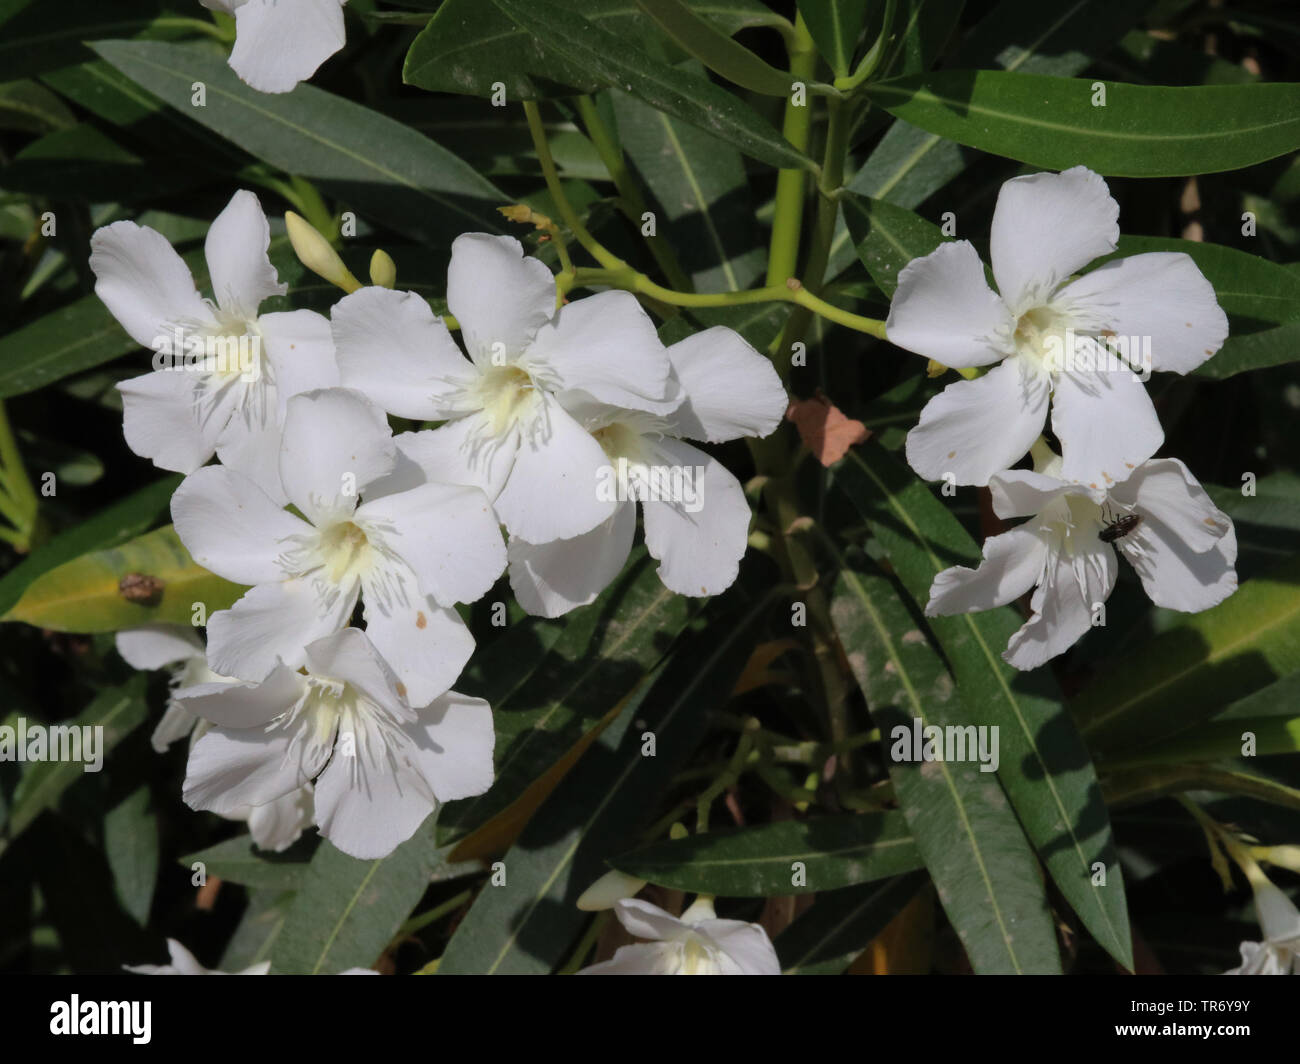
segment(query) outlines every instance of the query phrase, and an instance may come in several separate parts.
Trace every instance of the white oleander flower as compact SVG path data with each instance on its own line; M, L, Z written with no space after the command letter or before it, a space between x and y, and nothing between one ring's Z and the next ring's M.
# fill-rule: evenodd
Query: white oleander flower
M361 630L348 628L311 643L305 650L304 672L279 664L263 683L208 683L177 692L183 706L214 724L192 747L182 795L190 807L226 815L246 805L263 806L314 781L315 821L322 835L345 853L363 860L384 857L413 834L439 803L484 793L493 783L494 731L490 707L482 700L447 691L414 709L403 694L401 682Z
M296 396L288 403L280 458L284 491L303 517L289 513L237 471L216 465L192 473L175 492L170 506L177 533L197 563L225 578L251 587L230 609L213 613L208 624L208 660L216 672L254 682L266 678L280 661L294 669L303 663L306 645L346 626L359 599L363 603L367 634L396 673L413 705L423 705L450 688L473 650L473 639L452 604L476 600L490 588L505 567L505 546L491 506L478 488L427 483L406 491L381 494L381 481L392 472L397 452L385 414L356 391L329 389Z
M286 292L268 258L269 224L254 193L239 190L209 228L204 248L215 300L202 299L183 260L159 232L124 220L100 229L92 236L90 266L96 277L96 294L136 343L154 350L154 371L120 383L126 440L132 451L162 468L190 474L214 455L252 477L264 491L283 500L277 471L281 427L286 401L295 393L338 384L329 320L307 309L258 315L261 302Z
M119 631L115 638L116 648L125 661L137 670L150 671L166 667L172 672L171 691L166 710L151 738L152 747L161 754L176 740L192 736L196 740L207 730L208 724L181 704L174 695L177 690L205 683L233 682L232 678L219 675L208 667L204 646L192 627L167 624L151 624ZM247 822L252 840L261 848L279 853L292 845L312 822L312 790L308 785L265 805L244 807L229 814L228 819Z
M1075 280L1071 276L1095 259L1116 250L1118 208L1101 177L1082 166L1062 172L1017 177L1002 185L993 217L990 248L997 293L988 286L978 253L969 241L946 243L902 270L885 328L890 342L954 368L993 366L984 376L951 384L927 404L905 445L908 461L921 477L981 485L1022 458L1043 430L1050 404L1053 431L1062 443L1064 479L1106 488L1156 452L1164 436L1144 382L1151 369L1187 374L1218 350L1228 334L1227 320L1211 286L1189 256L1179 253L1140 254L1110 262Z
M660 561L659 574L667 588L689 597L721 593L734 582L747 545L751 511L739 481L712 456L684 442L683 438L714 443L769 435L781 422L789 400L771 363L731 330L715 326L668 347L668 356L685 399L673 412L658 415L587 401L570 401L569 410L603 447L608 460L598 473L597 494L616 500L615 512L594 529L580 536L536 545L521 536L511 536L508 547L511 586L521 606L530 613L553 618L594 600L615 578L628 558L635 530L637 501L641 502L648 552Z
M1182 462L1174 458L1144 461L1127 479L1105 491L1062 480L1060 458L1048 452L1038 471L1012 470L994 476L989 483L994 511L1003 519L1031 515L1033 519L985 541L979 568L952 567L936 575L925 611L928 616L972 612L1007 605L1034 587L1031 618L1012 636L1002 657L1018 669L1032 669L1070 648L1094 623L1118 576L1117 550L1133 567L1154 604L1183 612L1203 611L1228 597L1236 588L1236 535L1230 518L1217 508Z
M509 532L535 544L580 535L607 521L616 507L595 494L597 470L608 462L598 442L566 411L567 399L589 400L656 415L668 414L680 404L666 352L649 318L631 294L613 290L573 301L556 310L556 280L543 262L527 257L514 238L467 233L454 241L448 275L447 302L460 327L469 360L462 355L447 329L419 295L372 287L354 292L335 305L331 314L343 385L362 391L390 413L418 420L447 420L443 427L403 436L401 450L433 479L482 487Z
M151 965L123 966L125 970L136 974L155 975L264 975L269 973L270 960L259 962L239 972L228 972L204 968L187 948L174 939L168 938L167 945L171 963L164 965Z
M1287 895L1267 879L1261 871L1251 877L1256 910L1263 937L1263 942L1244 942L1240 944L1242 965L1225 973L1231 975L1275 975L1300 974L1300 911Z
M760 925L729 919L718 919L709 900L700 898L678 918L648 902L633 898L619 900L613 908L619 921L632 936L652 941L620 947L611 960L595 964L581 970L579 975L779 975L781 971L777 954L765 930Z
M228 64L247 85L263 93L285 93L311 77L325 60L341 49L347 41L343 8L348 0L199 0L206 8L234 16L236 26L236 40Z

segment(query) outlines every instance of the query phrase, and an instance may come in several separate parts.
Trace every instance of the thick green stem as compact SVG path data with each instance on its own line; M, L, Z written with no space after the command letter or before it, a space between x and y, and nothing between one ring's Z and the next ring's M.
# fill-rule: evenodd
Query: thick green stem
M782 169L778 174L775 198L775 208L766 282L768 286L777 285L796 275L805 195L806 171L799 169ZM794 39L789 42L789 67L792 83L801 82L806 86L813 78L816 70L816 52L814 43L801 14L795 21ZM786 139L799 151L806 152L810 137L812 122L812 105L805 90L796 97L792 86L791 98L787 101L782 132Z

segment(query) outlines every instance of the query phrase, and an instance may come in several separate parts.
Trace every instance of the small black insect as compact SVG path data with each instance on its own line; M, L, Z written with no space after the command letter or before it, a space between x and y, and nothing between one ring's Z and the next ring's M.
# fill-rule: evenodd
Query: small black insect
M1104 527L1099 533L1099 538L1102 542L1111 543L1132 533L1138 526L1142 519L1140 514L1133 513L1121 516Z

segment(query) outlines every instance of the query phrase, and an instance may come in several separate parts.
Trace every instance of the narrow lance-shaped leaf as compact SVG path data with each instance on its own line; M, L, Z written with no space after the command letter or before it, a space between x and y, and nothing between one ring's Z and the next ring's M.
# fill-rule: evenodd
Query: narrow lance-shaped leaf
M921 866L921 859L903 816L896 811L816 818L804 821L789 821L714 832L653 844L620 856L609 862L618 870L659 885L688 892L740 897L783 896L832 890L908 872Z
M194 624L196 607L202 605L204 618L236 601L246 590L211 573L194 562L170 525L118 546L95 551L51 569L34 580L0 621L19 621L40 627L73 632L110 632L150 623Z
M798 0L798 9L822 56L837 76L843 77L850 74L858 40L866 26L870 4L869 0Z
M205 48L162 43L109 41L96 44L94 49L111 65L179 111L277 169L312 180L357 209L403 233L445 244L464 230L502 232L494 209L508 198L463 161L413 129L368 108L305 84L274 101L241 82L222 59ZM195 81L204 84L205 106L195 107L191 102Z
M1053 924L1033 852L994 774L970 759L958 761L920 760L922 750L911 751L915 760L895 759L892 750L897 735L908 736L931 727L967 729L974 719L940 659L917 628L886 578L841 559L832 597L832 620L889 754L888 766L899 802L946 911L977 973L1059 973L1060 963Z
M986 70L956 70L877 82L864 90L873 101L896 116L937 135L976 149L1058 171L1080 163L1106 176L1158 177L1211 173L1249 166L1300 149L1300 85L1282 83L1178 87L1159 87Z
M484 888L448 944L438 974L543 974L559 964L587 917L575 904L579 895L607 870L606 860L632 843L641 825L653 812L645 796L661 794L702 737L710 709L723 705L752 650L750 634L762 607L748 606L743 614L713 618L721 639L705 639L698 626L684 637L650 682L644 683L549 799L503 859L505 882ZM643 755L647 734L653 737L655 757Z
M775 939L774 944L782 965L783 974L792 975L839 974L883 930L926 883L926 876L918 873L894 878L883 883L866 884L820 895L813 906L799 917Z
M692 11L687 5L677 0L636 0L639 7L650 15L664 32L680 46L711 70L735 84L756 93L785 98L791 91L791 80L789 74L775 68Z
M928 619L970 710L999 731L1001 756L998 778L1056 884L1098 942L1126 967L1132 968L1131 943L1122 873L1092 762L1047 669L1022 674L1001 660L1001 652L1022 620L1009 606L997 610ZM908 593L920 604L927 602L934 575L954 564L974 565L979 551L954 516L913 473L873 442L851 450L834 471L835 481L870 523ZM1104 883L1097 877L1097 865L1104 869Z
M622 88L653 106L724 139L752 157L776 167L816 170L816 164L792 145L762 117L740 99L703 78L692 76L653 58L634 45L615 36L562 7L543 0L491 0L499 8L545 44L591 72L606 85Z

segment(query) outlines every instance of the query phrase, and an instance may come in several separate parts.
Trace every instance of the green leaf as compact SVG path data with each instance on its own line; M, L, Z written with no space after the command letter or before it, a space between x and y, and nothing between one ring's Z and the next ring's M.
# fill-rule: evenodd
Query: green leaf
M1010 606L995 610L927 620L942 648L959 691L984 720L999 728L1001 756L998 778L1052 878L1098 942L1126 967L1132 969L1131 942L1121 871L1106 810L1100 801L1095 769L1047 669L1022 674L1004 662L1000 653L1023 620ZM834 471L835 481L869 522L905 588L917 603L925 604L935 574L955 564L975 565L979 551L951 512L908 469L873 442L852 449ZM1094 864L1106 868L1106 886L1094 884Z
M509 99L533 99L553 95L572 95L574 90L590 93L604 86L604 82L545 40L539 39L490 3L479 0L446 0L407 54L403 72L404 81L431 91L466 93L487 97L494 95L497 85L503 85ZM676 47L664 46L649 17L631 0L576 0L567 6L581 17L625 40L639 42L653 57L672 64L683 57ZM744 27L780 24L781 19L755 0L710 0L689 5L729 36Z
M866 27L870 0L798 0L798 9L822 57L838 77L844 77L851 73L858 41Z
M207 571L193 561L170 525L118 546L95 551L43 573L32 582L0 621L19 621L39 627L72 632L110 632L149 623L193 624L193 606L202 602L208 614L229 607L246 590Z
M891 750L888 766L898 800L947 913L976 973L1059 973L1060 967L1055 931L1032 849L996 778L972 762L894 760ZM966 728L974 719L937 654L919 631L887 579L839 558L831 605L832 622L888 750L898 728L910 736L914 721L921 727Z
M896 38L892 52L888 54L878 73L899 76L921 73L931 67L952 34L960 18L965 0L902 0L892 28Z
M94 49L115 68L175 108L273 167L313 181L354 208L400 232L444 245L464 231L502 232L494 208L510 199L456 156L405 125L358 104L307 85L272 99L241 83L221 57L202 47L150 42L100 42ZM206 83L206 107L192 107L191 97L195 81Z
M611 92L621 142L655 204L659 233L669 238L697 291L743 290L763 273L766 260L750 200L749 185L740 153L729 144L619 91Z
M439 965L438 974L542 974L556 967L588 916L575 906L578 896L607 870L606 860L632 843L641 825L655 811L647 796L661 795L704 734L709 710L724 705L752 650L751 628L763 609L748 604L742 613L714 619L718 636L706 638L700 625L686 635L656 674L623 703L620 713L551 795L504 858L505 884L485 886L451 939ZM655 735L655 757L642 756L644 733Z
M803 821L787 821L719 831L656 843L612 859L610 863L618 870L659 885L683 891L734 897L782 896L827 891L889 877L921 868L921 858L901 813L887 812L821 817ZM804 864L799 883L795 884L795 861Z
M1158 177L1211 173L1246 167L1300 149L1300 85L1281 83L1182 87L1141 86L991 70L955 70L884 81L865 86L864 93L890 113L932 133L976 149L1045 168L1062 170L1081 163L1106 176ZM1095 85L1105 86L1105 106L1093 104Z
M61 0L56 5L42 0L3 0L0 4L0 68L7 78L27 77L91 58L83 42L104 38L127 38L135 36L169 36L188 31L185 19L159 18L163 6L160 0L114 0L110 5L98 0Z
M444 853L435 846L432 820L427 820L411 839L397 847L387 858L362 861L344 854L324 839L313 857L271 949L272 972L295 974L336 974L350 967L372 967L422 897Z
M693 613L691 602L663 587L652 558L639 551L617 581L592 604L557 621L532 618L515 624L476 653L456 689L487 700L493 709L496 732L496 781L484 795L448 804L440 814L439 828L447 839L477 828L512 804L614 706L634 693Z
M1225 721L1213 721L1161 742L1156 746L1121 756L1108 764L1108 771L1119 771L1133 764L1147 764L1215 761L1243 755L1244 735L1249 732L1254 738L1254 756L1262 756L1300 752L1300 717L1276 715L1257 717L1240 717ZM1296 712L1293 704L1289 713Z
M190 870L196 863L202 864L206 875L213 876L252 888L291 891L300 890L308 878L309 862L303 858L301 847L295 846L291 853L276 853L260 849L254 845L250 836L241 835L179 859L179 863Z
M91 767L90 761L66 759L27 762L12 799L8 821L0 847L0 853L45 810L55 805L64 791L81 778ZM78 728L102 728L102 740L92 738L92 749L103 759L127 735L144 721L147 715L145 696L147 676L139 672L123 685L101 691L83 712L73 719L51 727ZM78 740L70 739L71 732L60 733L79 745L84 732L77 731ZM55 742L56 735L51 730L48 741ZM84 759L87 751L83 746L81 752Z
M1073 0L1065 7L1036 0L1004 0L957 46L949 65L971 68L992 67L1065 77L1080 73L1093 59L1138 22L1151 2L1113 3L1108 0ZM970 153L958 145L903 121L895 121L848 184L852 191L914 209L967 168ZM854 259L847 229L837 234L831 255L831 276L835 275ZM899 74L919 74L927 65L902 66Z
M820 895L814 905L799 917L775 939L774 944L781 962L783 974L792 975L840 974L885 928L927 882L923 874L896 877L884 883L872 883Z
M1210 716L1225 705L1300 669L1300 558L1294 558L1268 576L1246 581L1231 597L1211 609L1183 618L1176 626L1143 643L1141 648L1114 661L1070 705L1085 739L1100 758L1113 757Z
M237 972L268 959L281 930L294 896L292 892L270 889L250 891L245 910L222 955L219 966L222 971Z
M845 218L859 258L877 285L886 296L892 298L897 286L897 275L912 259L928 254L948 239L937 226L911 211L887 202L847 192L840 198Z
M679 0L636 0L637 5L651 16L661 29L681 47L715 73L741 87L759 94L785 98L790 94L792 85L790 75L770 65L697 14ZM852 0L865 5L866 0Z
M138 491L55 538L31 554L0 579L0 616L8 612L37 577L92 550L114 547L148 530L168 511L170 499L182 478L178 475L169 475Z
M69 128L76 124L76 118L57 96L37 83L29 80L23 80L0 84L0 128L40 133L48 130Z
M104 820L104 847L118 899L124 910L143 926L147 924L159 865L159 840L157 819L148 786L141 786L107 813Z
M587 70L604 85L622 88L656 108L701 128L730 143L752 157L776 167L816 170L816 163L795 148L761 116L741 100L703 78L693 76L649 56L646 52L548 0L492 0L501 10L545 44Z
M1131 769L1103 776L1102 785L1105 799L1112 807L1150 801L1163 796L1196 791L1206 791L1252 798L1300 811L1300 790L1268 776L1253 767L1247 769L1241 761L1213 764L1162 765Z

